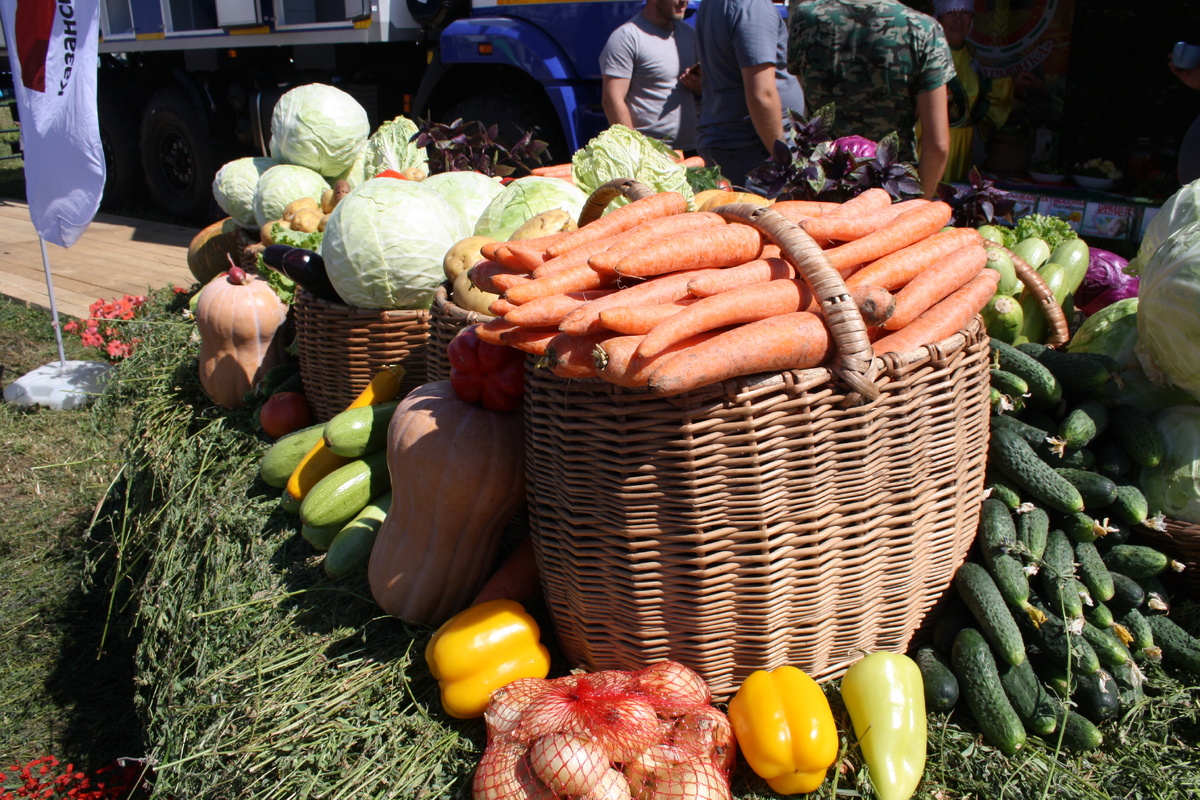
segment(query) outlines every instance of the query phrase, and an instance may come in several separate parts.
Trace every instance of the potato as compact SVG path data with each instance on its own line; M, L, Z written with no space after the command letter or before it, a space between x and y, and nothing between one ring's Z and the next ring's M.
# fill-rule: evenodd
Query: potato
M447 252L443 261L443 267L446 278L452 282L456 280L458 275L466 271L481 259L480 250L483 245L497 241L493 237L481 236L470 236L455 243Z
M271 233L273 226L278 224L287 229L291 228L290 222L280 219L269 221L262 226L260 237L260 242L264 245L270 245L275 243Z
M468 273L464 271L453 282L451 297L452 302L461 308L483 314L491 315L489 308L492 302L498 299L498 295L482 291L470 281Z
M284 220L291 221L298 212L305 209L319 209L319 203L316 199L306 196L293 201L286 206L282 216Z
M302 208L296 212L291 221L291 226L293 230L300 232L308 233L318 231L323 215L319 208Z
M335 192L333 188L329 188L324 191L321 198L320 205L321 210L326 214L330 213L333 209L335 204Z
M697 211L710 211L722 205L730 203L747 203L762 206L770 206L773 201L765 197L752 193L719 190L724 197L714 194L702 205L697 205Z
M427 177L427 173L425 169L421 167L413 166L400 171L400 173L404 179L415 181L422 181Z
M511 241L536 238L555 233L575 230L577 226L576 220L566 211L562 209L552 209L538 214L528 220L516 229L509 239Z
M325 213L321 216L318 228L319 231L324 232L328 223L330 217L330 213Z

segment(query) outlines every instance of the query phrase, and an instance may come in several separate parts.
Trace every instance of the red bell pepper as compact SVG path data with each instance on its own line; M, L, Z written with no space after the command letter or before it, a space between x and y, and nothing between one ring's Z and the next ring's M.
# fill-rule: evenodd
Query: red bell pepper
M473 324L456 334L447 347L447 357L450 367L450 382L455 391L464 402L475 404L493 411L511 411L519 406L523 398L525 354L516 349L481 341Z

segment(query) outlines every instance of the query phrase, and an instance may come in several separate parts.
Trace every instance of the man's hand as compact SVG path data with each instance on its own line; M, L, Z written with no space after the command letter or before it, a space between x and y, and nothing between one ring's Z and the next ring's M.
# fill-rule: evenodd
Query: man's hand
M679 82L686 88L696 95L701 95L701 68L699 62L685 69L679 76Z

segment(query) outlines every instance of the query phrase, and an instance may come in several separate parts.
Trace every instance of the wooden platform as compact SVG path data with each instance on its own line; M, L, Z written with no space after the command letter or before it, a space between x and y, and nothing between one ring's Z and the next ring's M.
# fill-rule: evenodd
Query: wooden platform
M91 303L98 299L112 300L127 294L142 295L149 289L177 286L190 287L195 280L186 266L186 249L198 229L102 214L98 215L75 245L66 249L47 242L46 248L50 266L57 310L61 318L85 318ZM25 203L12 200L0 200L0 295L31 306L50 310L46 280L38 238Z

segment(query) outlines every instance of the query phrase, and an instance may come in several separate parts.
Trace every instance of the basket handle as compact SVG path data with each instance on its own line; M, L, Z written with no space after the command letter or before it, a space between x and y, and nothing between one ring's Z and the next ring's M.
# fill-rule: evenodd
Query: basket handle
M584 204L576 224L581 227L599 218L613 199L623 196L632 201L647 197L655 193L652 188L631 178L619 178L608 181L595 189Z
M1045 343L1049 347L1056 348L1066 344L1070 339L1069 326L1061 306L1045 282L1040 273L1023 259L1004 246L994 242L984 241L988 249L998 249L1011 258L1017 276L1032 293L1051 327L1051 332Z
M822 309L837 352L831 371L867 401L876 399L881 392L875 382L878 369L865 322L842 277L833 267L816 241L794 222L770 208L748 203L736 203L718 206L714 211L726 219L751 225L777 245L807 283Z

